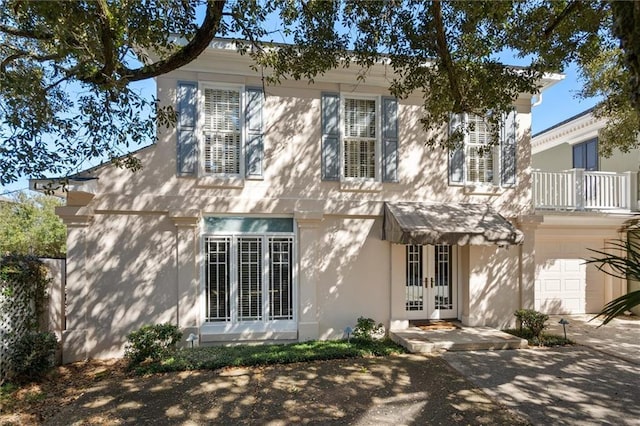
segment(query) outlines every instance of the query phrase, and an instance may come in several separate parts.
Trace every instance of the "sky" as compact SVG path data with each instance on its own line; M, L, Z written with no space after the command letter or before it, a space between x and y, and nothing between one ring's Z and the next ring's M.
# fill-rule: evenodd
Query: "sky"
M581 99L576 96L581 86L577 70L575 66L569 66L564 73L566 78L543 92L542 97L542 103L532 109L532 134L535 134L575 115L595 105L598 99ZM24 178L15 183L5 186L0 186L0 196L4 196L9 195L17 191L28 189L28 179ZM148 95L155 94L155 82L151 80L139 83L139 89ZM504 63L513 64L514 61L504 60ZM96 164L88 164L87 168L94 165ZM520 65L516 63L513 65Z

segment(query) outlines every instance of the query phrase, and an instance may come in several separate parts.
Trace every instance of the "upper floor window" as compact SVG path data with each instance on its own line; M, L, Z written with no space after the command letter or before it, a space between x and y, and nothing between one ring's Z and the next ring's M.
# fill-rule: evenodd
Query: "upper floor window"
M241 115L240 90L204 88L203 145L203 164L204 172L208 174L219 174L236 175L240 174L241 154Z
M449 170L449 180L451 184L455 184L487 186L510 186L515 183L516 161L516 113L514 110L502 120L502 125L498 128L483 117L475 114L462 114L452 115L450 125L452 131L461 127L465 129L462 145L450 153ZM491 145L491 141L496 139L496 135L500 141L499 145Z
M494 184L494 167L496 164L495 158L498 150L496 146L489 146L492 136L493 128L481 115L469 114L468 121L470 128L467 140L465 144L465 157L466 181L472 183Z
M344 125L343 150L343 169L345 178L376 179L376 170L377 122L376 100L372 99L355 99L345 98L343 103Z
M180 81L177 88L176 99L178 116L177 129L177 172L179 176L191 177L213 175L213 182L221 182L242 181L237 178L263 179L264 145L263 117L262 112L264 95L261 88L204 84L195 82Z
M389 97L344 95L337 93L321 93L321 123L322 131L321 148L322 180L329 181L347 180L358 185L378 187L378 182L398 182L398 147L399 143L398 102L396 98Z
M590 140L573 146L573 162L572 167L585 169L589 171L594 171L598 170L598 141L597 138Z

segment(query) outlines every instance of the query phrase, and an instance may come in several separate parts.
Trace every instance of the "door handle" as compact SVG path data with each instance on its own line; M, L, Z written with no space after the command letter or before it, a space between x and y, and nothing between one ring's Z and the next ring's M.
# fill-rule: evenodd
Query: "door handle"
M432 289L434 286L434 279L432 276L430 279L430 285Z

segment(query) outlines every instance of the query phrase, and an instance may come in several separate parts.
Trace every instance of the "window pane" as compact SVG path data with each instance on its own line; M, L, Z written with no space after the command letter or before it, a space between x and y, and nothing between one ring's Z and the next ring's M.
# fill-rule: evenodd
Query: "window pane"
M262 239L258 237L244 237L238 239L238 321L262 320L262 262L263 258L262 247Z
M573 147L573 168L585 168L586 164L586 152L584 144L578 144Z
M423 284L423 278L422 257L423 247L418 245L406 245L406 311L418 311L423 309L423 297L424 293Z
M375 173L376 120L376 105L375 100L361 99L344 99L344 122L345 128L343 144L344 156L343 160L344 176L348 178L358 178L375 179Z
M375 139L371 140L353 139L345 139L344 148L345 153L344 170L345 177L356 178L375 178Z
M466 170L466 181L476 183L493 183L494 179L494 157L495 147L487 147L491 140L491 127L482 117L473 114L469 114L468 119L469 131L468 140L465 148Z
M204 168L206 173L239 174L240 168L241 129L240 120L240 94L237 90L219 89L204 89L204 137L205 141L204 148Z
M230 295L230 279L229 266L230 242L229 238L221 238L207 237L205 242L207 257L206 283L207 293L207 316L206 321L217 322L231 320L229 299Z
M243 217L207 217L203 219L206 232L240 232L256 234L270 232L284 233L293 232L293 218L265 218Z
M594 171L598 170L598 154L597 139L591 140L593 141L586 142L586 149L585 147L586 155L585 168L590 171Z
M269 283L270 319L274 320L293 319L293 308L292 265L293 258L292 254L293 244L293 239L289 237L281 238L269 238L269 255L270 259L269 270Z
M435 290L434 294L435 300L435 309L453 309L452 279L451 256L451 246L447 245L437 245L434 247L435 251Z
M357 99L345 99L345 137L376 138L376 113L375 100Z

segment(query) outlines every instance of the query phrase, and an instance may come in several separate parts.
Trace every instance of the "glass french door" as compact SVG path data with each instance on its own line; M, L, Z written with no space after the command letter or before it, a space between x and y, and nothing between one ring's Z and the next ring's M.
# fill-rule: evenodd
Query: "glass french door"
M406 311L409 319L430 319L457 318L457 277L455 265L456 257L456 251L454 247L447 245L424 246L418 245L406 245Z

